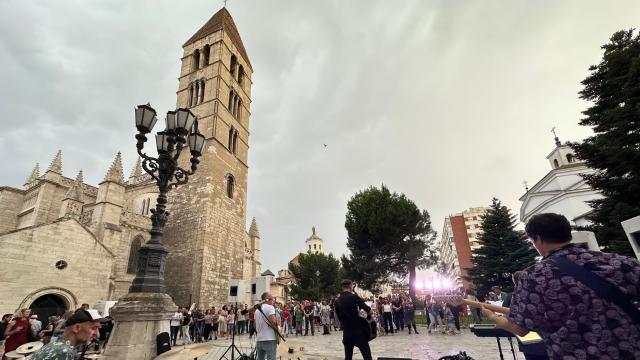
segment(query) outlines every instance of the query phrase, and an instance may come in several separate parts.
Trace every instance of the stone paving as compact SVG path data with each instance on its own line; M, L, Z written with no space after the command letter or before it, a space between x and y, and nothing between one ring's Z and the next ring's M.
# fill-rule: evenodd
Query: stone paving
M475 360L488 360L499 359L497 346L495 338L478 338L467 330L463 330L463 334L455 335L428 335L425 327L419 328L420 334L409 335L406 331L402 333L378 337L370 343L374 360L380 357L400 357L416 359L436 360L444 356L456 354L460 351L464 351ZM304 347L305 351L303 359L316 360L325 359L329 360L344 359L343 347L341 342L342 336L338 330L330 335L298 336L290 335L287 339L298 343ZM212 347L208 354L199 359L218 360L230 344L230 340L218 340L210 342ZM254 344L254 339L249 340L248 336L244 335L236 338L236 345L244 352L250 352ZM513 359L507 340L503 338L501 342L505 359ZM518 359L524 359L524 355L518 352L517 345L514 340L514 346L517 353ZM354 359L363 359L357 349L354 352Z

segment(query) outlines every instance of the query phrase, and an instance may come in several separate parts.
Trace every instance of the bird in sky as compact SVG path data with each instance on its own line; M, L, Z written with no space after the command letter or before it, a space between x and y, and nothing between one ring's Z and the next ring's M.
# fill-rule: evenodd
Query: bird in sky
M327 144L323 144L323 145L326 149L327 145Z

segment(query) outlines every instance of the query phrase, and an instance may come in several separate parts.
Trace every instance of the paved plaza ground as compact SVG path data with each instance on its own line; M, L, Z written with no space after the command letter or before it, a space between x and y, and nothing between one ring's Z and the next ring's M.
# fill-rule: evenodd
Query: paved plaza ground
M428 335L425 327L419 328L420 334L414 334L410 335L406 332L392 335L379 337L370 343L374 359L381 357L402 357L416 359L438 359L443 356L456 354L461 351L465 352L476 360L488 360L499 359L495 338L479 338L464 329L461 335ZM303 359L316 360L325 359L329 360L344 359L343 347L341 342L342 334L338 331L329 335L289 336L288 339L297 342L304 347L305 351ZM225 339L209 342L212 347L208 354L199 359L218 360L231 342ZM249 341L247 335L236 337L236 343L241 350L249 352L253 344L253 340ZM513 359L507 340L502 340L503 350L506 359ZM354 359L362 359L357 349L354 354ZM518 353L518 359L524 359L523 353Z

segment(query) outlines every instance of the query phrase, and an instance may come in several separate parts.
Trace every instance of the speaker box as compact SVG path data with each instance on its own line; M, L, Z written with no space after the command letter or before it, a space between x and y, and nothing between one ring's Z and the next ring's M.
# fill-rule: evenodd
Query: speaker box
M163 332L159 334L158 334L156 338L157 346L157 355L159 355L170 350L171 350L170 341L170 336L168 332Z
M238 279L229 280L228 302L233 303L237 302L240 303L245 303L245 281Z

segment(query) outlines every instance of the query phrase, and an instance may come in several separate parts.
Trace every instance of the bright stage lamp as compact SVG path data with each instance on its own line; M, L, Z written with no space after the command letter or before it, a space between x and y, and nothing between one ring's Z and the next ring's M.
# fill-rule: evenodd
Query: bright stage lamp
M451 281L448 279L443 279L442 282L442 287L446 289L450 288L451 286Z
M434 280L433 285L433 286L435 289L439 289L441 287L441 283L440 280Z
M415 287L418 289L422 289L424 286L423 282L418 281L418 282L415 283Z
M433 282L429 281L425 283L425 287L428 288L433 288Z

